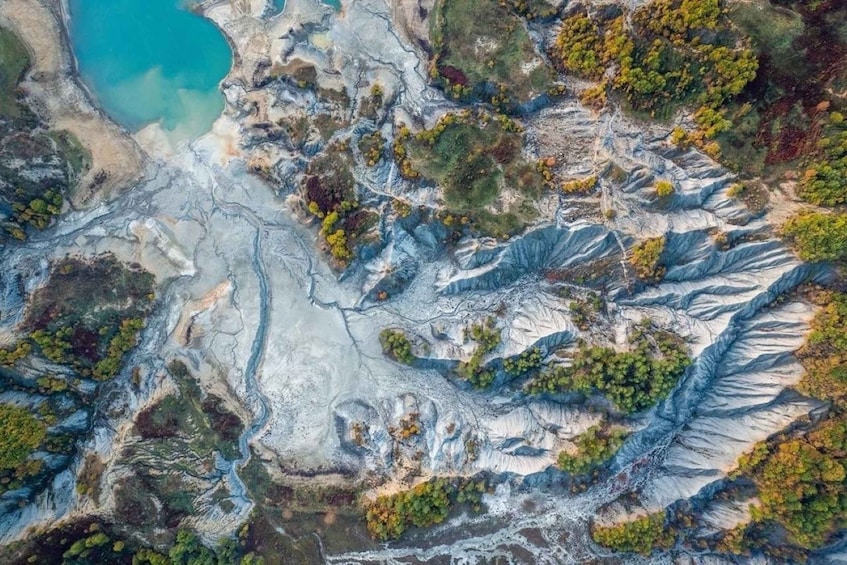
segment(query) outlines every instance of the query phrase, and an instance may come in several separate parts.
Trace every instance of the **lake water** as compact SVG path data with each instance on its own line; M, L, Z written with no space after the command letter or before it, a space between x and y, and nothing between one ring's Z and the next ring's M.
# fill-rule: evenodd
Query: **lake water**
M342 5L340 0L321 0L323 3L332 7L337 11L341 11ZM284 8L285 4L285 0L273 0L274 9L274 13L281 13Z
M81 76L110 116L131 131L136 131L149 124L158 122L172 139L192 139L206 132L224 108L224 100L218 85L231 67L232 53L223 35L210 21L188 11L180 0L69 0L72 44L78 63Z

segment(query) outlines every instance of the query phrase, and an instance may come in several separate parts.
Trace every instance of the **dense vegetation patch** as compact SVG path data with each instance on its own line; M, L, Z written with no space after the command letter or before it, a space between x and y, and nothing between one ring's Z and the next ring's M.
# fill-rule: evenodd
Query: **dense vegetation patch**
M115 524L95 522L89 519L84 519L50 531L31 536L22 542L0 549L0 557L7 563L47 563L59 565L79 565L108 563L142 565L264 565L264 560L245 548L244 540L226 538L213 548L205 546L192 530L181 529L169 534L170 542L155 548L144 545Z
M368 529L373 537L380 540L394 539L400 537L410 526L427 527L443 522L456 506L467 503L476 511L480 510L480 496L486 489L485 481L436 478L420 484L410 490L391 495L378 497L374 502L366 505L366 517Z
M628 434L627 429L620 427L607 427L600 424L593 426L573 440L576 449L574 452L562 451L558 457L558 465L561 470L576 474L587 473L611 458L623 444Z
M370 210L361 208L356 196L355 187L355 180L352 173L353 163L352 156L345 142L340 142L332 145L322 154L310 161L303 183L302 192L304 201L308 203L308 211L321 221L321 233L327 250L340 267L346 266L355 255L355 250L358 245L365 242L370 231L377 221L377 214Z
M88 261L77 258L62 259L53 265L46 284L34 292L26 312L23 328L30 332L28 340L48 360L73 367L80 375L100 380L112 378L119 372L124 355L134 347L154 299L154 276L138 268L121 264L110 254Z
M501 330L497 327L495 318L489 317L484 321L471 324L469 328L465 328L464 335L466 340L470 339L477 344L469 360L460 362L457 368L457 372L461 378L469 381L476 388L486 388L493 382L495 375L494 370L486 366L483 362L484 356L497 348L501 341Z
M0 405L0 472L18 468L42 442L46 435L46 425L32 414L29 409L11 404L4 403Z
M805 344L798 354L806 371L798 387L801 392L810 396L832 402L838 406L847 406L847 340L847 295L841 293L825 292L813 297L819 308L811 324L811 331L807 336Z
M516 356L509 358L503 360L503 367L506 373L515 377L520 376L541 366L543 358L540 348L534 347Z
M599 544L623 552L634 552L647 556L657 549L668 549L674 545L676 536L673 532L665 529L665 512L660 512L608 527L594 525L591 529L592 539Z
M27 229L45 229L51 222L52 218L62 211L66 196L90 165L90 156L75 137L64 131L51 131L23 100L18 85L30 63L26 47L15 34L4 28L0 28L0 206L0 243L9 237L20 240L25 239Z
M410 364L414 361L415 357L412 352L411 342L402 330L398 330L386 328L380 332L379 340L384 354L399 362L406 364Z
M847 214L840 213L812 212L804 212L790 218L782 227L783 234L787 240L793 247L801 259L812 262L824 262L841 261L847 258Z
M554 72L538 54L528 34L524 21L516 14L517 2L510 6L508 2L461 0L438 0L430 16L431 22L430 35L433 55L430 64L430 76L455 98L470 98L492 102L495 106L511 109L553 89ZM533 11L528 2L524 4L527 11Z
M719 0L655 0L629 14L613 10L600 10L590 15L580 10L565 18L551 54L558 65L566 71L591 79L603 79L602 87L621 95L632 109L666 117L681 105L693 105L697 107L695 119L700 127L698 138L708 138L731 127L720 108L724 102L741 92L756 75L757 59L749 47L741 46L721 8ZM591 99L605 98L594 92ZM612 78L606 78L607 69L611 69Z
M847 490L845 486L845 451L847 447L847 423L840 421L830 421L803 438L781 443L772 450L752 473L758 492L759 505L752 508L752 517L754 521L773 520L786 529L789 541L805 548L819 547L838 529L843 528L845 513L847 509Z
M820 138L817 143L817 158L810 163L801 181L798 193L802 198L816 205L833 206L847 203L847 124L843 115L839 112L832 112L828 116Z
M438 184L444 191L445 206L451 212L459 215L466 214L481 231L498 236L510 235L537 215L534 203L553 178L543 163L536 163L526 160L522 153L523 138L522 129L517 123L503 115L493 117L486 113L475 114L466 111L458 114L448 114L442 117L434 127L414 134L405 126L400 127L394 143L394 154L399 162L401 173L408 178L423 178ZM508 190L512 197L503 202L500 195Z
M650 407L668 395L691 362L684 341L673 333L655 328L648 321L635 327L629 340L633 350L621 352L609 347L591 346L581 343L574 355L571 366L559 366L543 372L530 383L528 390L532 394L577 391L585 394L600 393L610 400L618 410L626 413L637 412Z

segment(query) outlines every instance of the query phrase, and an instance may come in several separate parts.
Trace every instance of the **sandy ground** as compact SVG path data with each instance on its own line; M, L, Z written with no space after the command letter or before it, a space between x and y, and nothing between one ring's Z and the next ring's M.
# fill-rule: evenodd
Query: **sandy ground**
M12 28L30 48L32 67L23 84L31 103L55 129L68 131L76 136L91 153L93 166L80 181L78 189L72 198L73 205L79 207L93 205L139 178L145 158L143 152L129 136L94 106L74 76L74 66L68 51L60 20L62 9L59 0L4 0L0 5L0 24Z

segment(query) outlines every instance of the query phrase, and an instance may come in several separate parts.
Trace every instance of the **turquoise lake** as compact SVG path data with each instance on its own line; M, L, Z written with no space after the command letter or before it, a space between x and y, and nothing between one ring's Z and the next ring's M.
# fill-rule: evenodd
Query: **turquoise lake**
M206 132L224 108L224 100L218 85L229 71L232 61L231 49L220 31L209 21L186 10L185 3L177 0L70 0L71 40L81 77L110 116L131 131L136 131L151 123L159 122L172 139L192 139Z
M320 0L324 3L332 7L337 11L340 11L342 7L341 0ZM281 13L284 8L285 4L285 0L273 0L274 8L274 13Z

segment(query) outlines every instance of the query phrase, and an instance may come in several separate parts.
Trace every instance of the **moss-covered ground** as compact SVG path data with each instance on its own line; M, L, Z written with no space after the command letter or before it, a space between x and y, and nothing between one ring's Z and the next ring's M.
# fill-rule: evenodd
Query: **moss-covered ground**
M444 204L447 211L442 216L450 215L456 221L473 224L481 232L498 236L511 235L537 216L535 201L547 187L552 177L542 163L529 161L523 154L523 131L516 122L503 115L464 112L444 115L433 128L413 134L404 126L399 129L394 151L404 175L412 179L424 178L443 188Z
M513 108L547 92L553 88L554 72L536 51L527 31L525 22L508 3L491 1L479 2L471 0L438 0L432 13L430 35L434 53L430 64L432 77L444 87L450 97L480 99L506 109Z

